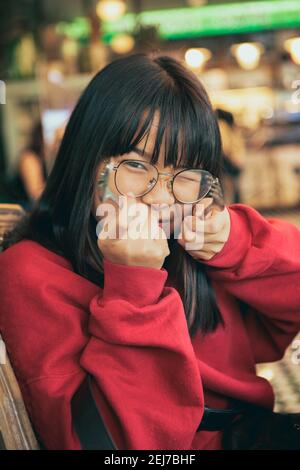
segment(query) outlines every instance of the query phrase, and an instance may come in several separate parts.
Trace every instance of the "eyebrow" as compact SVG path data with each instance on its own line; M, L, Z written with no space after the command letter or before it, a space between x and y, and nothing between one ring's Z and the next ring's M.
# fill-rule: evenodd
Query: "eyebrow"
M143 150L137 147L134 147L131 151L134 153L138 154L138 155L143 157L144 156L145 156L150 159L151 159L151 157L150 153Z
M151 160L152 157L150 153L143 150L137 147L135 147L130 151L137 154L138 155L143 157L144 156L150 160ZM176 168L181 169L185 169L189 167L184 166L176 166Z

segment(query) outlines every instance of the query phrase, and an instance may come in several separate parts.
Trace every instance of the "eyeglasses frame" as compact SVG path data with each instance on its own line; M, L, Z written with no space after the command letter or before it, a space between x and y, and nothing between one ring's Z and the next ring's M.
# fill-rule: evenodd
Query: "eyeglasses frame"
M157 179L154 185L147 191L138 197L142 197L149 193L155 186L157 184L159 176L163 175L171 177L171 180L167 183L171 183L171 187L172 193L177 202L184 204L193 204L197 203L203 199L208 195L212 188L215 184L219 184L219 177L214 177L211 173L206 170L198 169L183 169L174 175L175 174L164 172L159 172L157 167L152 163L148 162L150 161L142 160L127 159L115 164L107 160L103 161L107 163L105 169L99 175L103 177L106 173L107 169L115 172L114 175L114 181L117 191L122 195L123 195L118 188L116 181L117 170L123 163L128 162L132 162L145 163L152 166L156 170L157 174ZM175 178L181 173L190 170L195 170L203 172L208 174L211 176L212 180L210 187L204 196L194 201L188 202L184 202L177 199L174 193L173 188L173 183Z

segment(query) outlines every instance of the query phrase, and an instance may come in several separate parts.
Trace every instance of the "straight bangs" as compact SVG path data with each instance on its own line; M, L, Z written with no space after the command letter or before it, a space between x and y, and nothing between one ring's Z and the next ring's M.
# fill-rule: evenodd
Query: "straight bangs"
M176 168L194 168L207 170L215 176L220 177L221 140L218 123L208 97L200 81L192 78L180 87L174 78L169 76L167 81L161 73L156 81L152 81L152 85L146 87L142 90L136 89L131 96L131 104L127 103L127 109L132 108L129 115L123 114L124 121L119 123L119 131L113 143L105 151L105 156L113 156L122 155L130 152L145 138L144 151L150 131L155 122L157 129L151 161L153 164L157 163L161 150L163 146L164 165ZM158 64L163 64L164 56L154 61Z

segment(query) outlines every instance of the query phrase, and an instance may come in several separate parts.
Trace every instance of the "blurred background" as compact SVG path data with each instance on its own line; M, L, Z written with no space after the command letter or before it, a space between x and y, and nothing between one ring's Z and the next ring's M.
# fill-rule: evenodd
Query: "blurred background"
M223 184L227 203L241 202L253 206L265 215L285 218L300 226L300 0L130 0L0 0L0 203L18 203L27 211L41 192L51 169L69 115L81 92L95 73L113 59L136 52L154 51L161 54L168 54L184 62L206 86L218 117L223 141L224 167ZM259 366L259 373L267 377L275 386L277 410L300 411L300 340L296 340L290 348L284 360L277 364Z

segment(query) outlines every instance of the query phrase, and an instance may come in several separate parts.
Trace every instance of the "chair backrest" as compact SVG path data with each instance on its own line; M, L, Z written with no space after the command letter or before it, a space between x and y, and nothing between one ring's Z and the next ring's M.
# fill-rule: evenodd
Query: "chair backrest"
M25 214L24 210L20 205L16 204L0 204L0 248L3 241L4 234L9 231L13 229L16 224Z
M5 345L0 333L0 450L36 450L40 448L33 431L31 423L25 407L19 386L8 356ZM0 252L4 233L10 231L18 221L25 213L21 206L13 204L0 204Z

